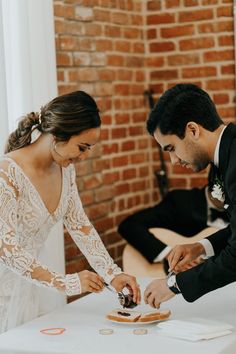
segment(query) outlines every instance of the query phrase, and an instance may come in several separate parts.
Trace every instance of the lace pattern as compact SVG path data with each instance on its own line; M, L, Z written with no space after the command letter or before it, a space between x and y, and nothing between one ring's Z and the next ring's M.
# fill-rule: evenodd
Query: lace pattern
M0 171L0 273L1 277L0 290L0 311L2 316L1 321L5 324L2 331L7 329L10 316L9 307L11 296L20 296L14 285L19 276L22 282L30 283L60 291L64 291L67 295L75 295L81 293L81 286L79 277L77 273L64 275L54 272L37 260L38 255L46 240L48 234L53 225L62 219L65 225L75 242L89 261L90 265L109 283L116 274L120 274L121 270L113 261L106 250L98 234L89 221L83 209L78 193L75 181L75 173L73 165L63 169L63 186L59 205L53 214L49 213L39 194L21 168L10 158L4 158L1 163L5 165ZM28 319L18 318L16 325Z

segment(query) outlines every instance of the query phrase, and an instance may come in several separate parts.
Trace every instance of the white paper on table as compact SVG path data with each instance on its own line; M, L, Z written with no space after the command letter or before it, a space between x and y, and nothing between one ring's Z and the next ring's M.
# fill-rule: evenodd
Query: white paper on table
M233 326L225 323L208 320L200 318L191 318L188 320L171 320L164 322L159 323L157 326L158 330L158 334L161 335L166 336L194 341L210 339L226 335L232 333Z

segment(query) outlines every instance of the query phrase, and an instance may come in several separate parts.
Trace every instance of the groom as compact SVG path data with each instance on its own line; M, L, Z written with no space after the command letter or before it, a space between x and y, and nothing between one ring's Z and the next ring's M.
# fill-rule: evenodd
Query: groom
M208 94L200 88L191 84L178 84L164 93L155 106L148 119L147 124L148 131L160 145L164 151L168 151L172 164L184 166L191 169L195 172L205 169L209 163L213 163L217 172L217 176L213 196L224 201L224 207L228 213L230 221L229 227L219 231L200 242L175 247L171 252L168 258L170 269L173 271L167 279L158 279L149 284L144 293L145 302L158 309L160 303L168 300L176 294L181 293L187 301L192 302L207 293L230 283L236 281L236 157L236 126L232 124L225 126L218 114L214 104ZM204 262L193 267L194 262L201 256L205 258Z

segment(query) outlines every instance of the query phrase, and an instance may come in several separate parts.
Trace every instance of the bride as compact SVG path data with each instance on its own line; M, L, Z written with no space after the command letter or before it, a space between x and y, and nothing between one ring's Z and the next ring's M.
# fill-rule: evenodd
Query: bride
M81 90L55 98L40 109L40 113L31 113L22 118L17 128L8 138L5 154L0 160L0 315L0 333L32 319L39 315L39 306L37 295L36 286L41 286L65 293L69 296L88 292L101 292L104 286L104 281L111 284L118 291L127 286L133 295L133 300L140 303L140 291L135 278L123 273L110 257L96 231L89 221L84 211L77 191L75 170L73 164L86 158L91 148L96 144L100 137L100 128L101 122L95 101L87 94ZM61 219L74 241L86 257L97 273L85 270L78 273L62 275L41 264L37 258L47 238L49 231ZM39 137L32 143L32 134L36 129L40 132Z

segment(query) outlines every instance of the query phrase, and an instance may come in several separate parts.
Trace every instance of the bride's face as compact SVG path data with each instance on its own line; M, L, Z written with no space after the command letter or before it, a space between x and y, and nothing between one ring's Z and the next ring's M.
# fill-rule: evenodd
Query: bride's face
M89 152L94 145L99 141L100 137L100 132L101 132L100 128L91 128L93 129L86 130L79 134L80 135L72 136L67 142L57 142L54 140L52 144L52 149L51 153L53 158L56 163L66 168L70 163L77 163L87 158Z

